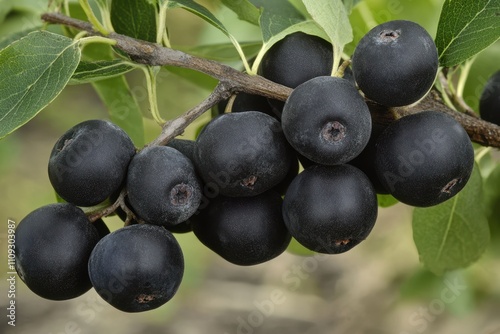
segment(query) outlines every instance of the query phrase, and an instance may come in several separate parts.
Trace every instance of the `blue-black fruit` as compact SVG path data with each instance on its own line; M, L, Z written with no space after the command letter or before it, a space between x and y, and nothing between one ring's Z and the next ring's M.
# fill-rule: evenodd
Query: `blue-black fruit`
M471 174L474 163L474 151L468 135L461 125L450 116L440 112L432 111L425 111L419 113L406 116L390 124L382 133L377 140L375 165L378 176L384 187L398 200L411 206L426 207L436 205L449 199L458 193L466 184Z
M150 310L160 307L174 296L182 280L184 269L184 260L180 246L172 234L163 227L147 224L129 226L116 230L99 241L92 252L88 265L88 270L93 287L102 298L117 309L127 312L138 312Z
M358 169L350 165L343 165L329 166L315 165L307 168L296 177L286 192L283 204L283 213L284 221L290 233L300 244L309 249L321 253L334 254L346 252L367 238L373 227L377 218L378 206L376 194L371 183L366 175Z
M229 108L229 112L257 111L262 112L271 116L277 119L280 119L281 111L272 107L267 98L262 96L240 92L235 96L230 109ZM229 100L224 100L214 107L215 113L212 115L215 116L220 115L224 113L227 107Z
M369 140L363 151L355 158L348 163L358 168L367 175L372 183L376 192L379 194L389 194L388 190L384 187L379 179L375 169L376 149L376 143L378 138L382 132L385 128L385 126L379 124L373 123L371 135Z
M208 206L193 218L193 232L203 244L228 261L234 264L247 266L261 263L271 260L285 251L291 239L290 235L284 224L282 214L282 200L280 195L272 190L256 196L245 198L240 198L220 196L211 200Z
M364 100L353 85L345 79L327 76L314 78L298 86L287 99L282 116L282 123L283 131L288 141L297 152L315 163L327 165L341 164L350 161L364 149L370 137L372 120L369 109Z
M167 146L146 147L135 155L130 164L127 179L128 200L133 210L141 219L150 224L161 225L167 227L176 225L187 220L199 207L202 195L201 185L192 163L187 157L175 149Z
M54 300L65 300L77 297L88 291L91 287L87 267L87 262L94 247L100 239L99 233L81 209L69 203L59 203L44 206L33 211L21 220L15 232L16 245L16 269L20 277L33 292L44 298Z
M480 98L479 110L481 118L487 121L495 124L500 125L500 71L498 71L492 75L487 82L484 88Z
M48 172L50 181L54 189L64 200L79 206L91 206L99 204L118 190L122 184L126 175L128 165L135 152L135 148L129 136L120 128L109 121L99 120L89 120L76 125L61 136L54 146L49 159Z
M298 32L288 35L271 47L264 56L260 65L260 74L264 77L272 81L289 87L294 88L306 81L315 77L320 76L330 75L332 71L333 61L333 47L328 41L316 36L306 34L302 32Z
M391 107L409 105L419 100L429 91L433 84L438 70L438 55L436 47L432 38L424 28L414 22L402 20L395 20L378 25L368 32L357 45L352 58L352 68L356 82L366 97L380 104Z
M197 146L196 161L197 169L201 174L207 187L215 189L221 194L227 196L253 196L264 192L279 184L286 176L293 157L293 153L283 134L279 122L270 116L256 111L246 111L248 112L230 113L222 115L212 120L204 129L197 138Z
M319 37L301 32L296 32L286 36L281 40L272 46L266 53L263 58L259 68L259 74L272 81L288 87L293 88L315 77L331 75L333 64L333 47L329 42ZM283 109L284 103L280 101L270 99L270 104L279 111Z

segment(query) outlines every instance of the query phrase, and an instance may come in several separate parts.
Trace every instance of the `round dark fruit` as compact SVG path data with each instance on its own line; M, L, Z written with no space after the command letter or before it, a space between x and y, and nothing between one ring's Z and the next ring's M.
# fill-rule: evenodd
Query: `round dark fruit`
M449 199L458 193L466 184L471 174L474 163L474 151L468 135L461 125L450 116L440 112L432 111L425 111L419 113L406 116L390 124L378 138L376 146L376 156L375 165L378 176L384 187L398 200L409 205L420 207L426 207L436 205Z
M272 81L288 87L293 88L315 77L331 75L333 64L333 48L331 43L319 37L301 32L296 32L286 36L281 40L273 45L266 53L263 58L259 68L259 74ZM278 110L282 110L284 105L283 101L270 100L270 104Z
M436 47L432 38L424 28L414 22L402 20L395 20L378 25L368 32L357 45L352 58L352 68L356 82L366 97L380 104L391 107L409 105L421 99L431 88L435 80L438 68L438 55Z
M312 251L330 254L336 254L346 252L367 238L376 221L378 209L376 194L371 183L366 175L358 169L349 165L343 165L329 166L315 165L307 168L294 179L287 191L283 204L283 213L284 221L291 235L301 244Z
M212 120L199 135L197 139L197 150L196 159L197 169L201 174L207 187L214 188L222 195L235 197L242 196L253 196L264 192L279 184L286 176L293 157L293 153L283 134L279 122L270 116L256 111L246 111L248 112L230 113L222 115Z
M89 120L76 125L61 136L54 146L49 159L48 170L50 182L55 190L64 200L79 206L91 206L99 204L119 189L127 173L127 167L135 152L135 148L129 136L120 128L109 121L99 120Z
M196 142L193 140L181 139L175 138L170 141L166 146L171 147L177 150L183 154L193 162L194 162L196 147Z
M382 132L385 128L385 126L373 123L372 126L372 130L370 138L367 144L364 149L359 155L349 162L349 164L359 168L362 172L366 174L372 183L377 194L387 194L389 193L387 189L385 189L378 177L375 167L376 151L376 143L378 138Z
M197 210L200 203L202 194L201 185L192 163L185 155L173 148L164 146L147 147L135 155L130 164L127 179L128 200L134 212L143 220L148 223L167 227L175 225L187 220Z
M102 219L98 219L97 221L93 222L93 225L96 229L98 233L99 237L99 239L103 239L102 238L110 233L110 231L108 227Z
M288 35L274 45L267 51L262 60L259 71L262 76L274 82L293 88L314 77L321 76L331 75L333 63L333 47L329 42L319 37L301 32L296 32Z
M151 310L160 307L171 299L175 294L181 282L184 271L184 260L180 246L172 234L163 227L147 224L128 226L117 230L100 240L92 252L88 265L88 270L93 287L102 298L117 309L127 312L139 312Z
M341 78L326 76L314 78L295 88L287 100L282 115L282 123L283 131L288 141L295 150L308 159L319 164L329 165L340 164L350 161L362 151L370 138L371 128L371 116L368 108L364 100L353 85L346 80Z
M482 119L495 124L500 125L500 71L498 71L492 75L487 82L484 88L480 98L479 111Z
M15 232L16 246L16 260L15 265L19 276L31 291L44 298L54 300L65 300L77 297L88 291L91 287L87 267L87 263L94 247L100 239L99 233L81 209L69 203L59 203L44 206L33 211L21 220Z
M277 119L280 119L281 112L270 105L267 98L262 96L240 92L235 96L230 109L229 112L257 111L262 112L271 116ZM224 100L215 107L216 113L215 115L222 115L227 107L229 100Z
M231 263L244 266L259 264L271 260L284 252L290 242L291 238L284 224L282 216L282 197L276 192L270 191L256 196L245 198L240 198L220 196L211 200L208 206L193 219L193 232L204 245Z

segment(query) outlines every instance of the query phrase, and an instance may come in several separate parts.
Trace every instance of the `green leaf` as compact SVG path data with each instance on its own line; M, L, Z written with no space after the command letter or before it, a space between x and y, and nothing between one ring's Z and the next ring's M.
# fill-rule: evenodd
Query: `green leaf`
M377 194L378 206L385 208L390 207L398 203L400 202L390 194L385 195Z
M14 33L8 35L1 39L0 40L0 50L6 47L12 43L26 36L30 33L41 29L41 25L36 27L28 28L28 29Z
M216 44L202 45L190 48L174 47L177 49L185 52L195 56L213 60L221 62L226 62L235 61L240 59L239 55L237 51L231 43L222 43ZM240 44L245 54L250 58L251 58L257 54L261 48L262 44L261 42L250 42L246 43L242 43Z
M113 0L111 7L111 21L116 32L139 39L151 42L156 42L156 12L155 7L145 0Z
M484 202L485 212L493 231L500 232L500 164L495 167L495 168L488 176L484 183Z
M482 205L482 179L478 168L476 165L466 186L454 197L439 205L427 208L415 208L413 215L413 236L421 261L433 273L440 275L447 271L465 267L478 260L487 247L490 237L488 223Z
M492 44L500 38L500 2L497 0L445 0L439 21L436 38L436 45L438 49L440 65L448 67L454 66L461 63L475 55Z
M260 12L259 9L247 0L221 0L223 4L237 14L239 19L248 22L252 24L259 25Z
M294 255L305 256L312 256L318 253L308 249L299 243L296 239L292 238L290 243L286 250L288 252Z
M362 1L360 0L343 0L344 5L346 9L349 14L351 13L353 8L360 2Z
M136 147L142 147L144 144L144 130L142 114L140 108L127 83L124 76L121 76L107 79L91 83L94 88L108 109L108 112L112 121L123 129L130 136Z
M81 61L71 79L69 84L80 84L92 82L110 78L122 75L134 69L134 66L121 60L117 59L116 60L106 61L107 60L93 62Z
M338 68L343 50L344 46L353 40L353 32L350 23L347 11L341 0L303 0L303 2L314 21L316 21L325 31L333 45L334 51L334 71Z
M224 26L221 21L216 18L207 8L197 3L192 0L168 0L168 8L182 8L189 11L198 16L223 32L227 35L230 36L229 32Z
M278 0L268 1L262 0L255 3L260 7L262 12L259 23L260 23L264 43L268 43L273 37L281 33L290 27L299 23L305 20L305 17L291 4L286 0Z
M43 31L37 31L30 34L0 51L0 138L4 137L30 120L55 98L56 98L69 81L79 62L81 54L77 43L67 37Z

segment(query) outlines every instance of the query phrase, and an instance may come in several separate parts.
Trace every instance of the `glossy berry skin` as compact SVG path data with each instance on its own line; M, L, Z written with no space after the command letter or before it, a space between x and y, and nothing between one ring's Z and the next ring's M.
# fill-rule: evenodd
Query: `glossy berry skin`
M117 309L127 312L140 312L154 309L163 305L174 296L182 280L184 269L184 261L182 252L178 243L171 233L162 227L148 224L132 225L116 230L99 241L92 253L88 265L88 270L93 287L102 298Z
M175 149L164 146L146 147L136 155L130 163L127 179L128 200L135 213L147 223L168 227L176 225L188 219L197 209L201 200L201 185L191 161L184 155Z
M300 244L309 249L321 253L334 254L346 252L364 240L369 235L376 221L378 208L376 195L372 185L366 175L356 168L349 165L323 166L319 164L307 168L294 179L287 191L283 204L283 215L285 223L290 233Z
M129 136L120 128L109 121L99 120L89 120L76 125L63 134L55 144L51 153L48 166L49 179L54 189L64 200L79 206L92 206L101 203L119 189L126 175L128 165L135 152L135 148Z
M87 292L91 287L87 269L87 262L94 247L100 239L99 231L92 225L81 209L69 203L59 203L44 206L35 210L26 216L19 224L15 232L16 242L16 269L20 277L33 292L44 298L54 300L65 300L75 298Z
M193 140L181 139L175 138L170 141L166 146L171 147L179 151L180 152L193 162L195 157L196 147L196 142Z
M371 116L368 108L364 100L351 83L344 79L327 76L312 79L298 86L291 94L287 100L283 111L282 120L283 131L288 141L297 152L315 163L327 165L341 164L350 161L362 151L370 138L371 126Z
M380 180L385 188L398 200L411 206L424 207L436 205L449 199L458 193L466 184L471 174L474 163L474 151L468 135L459 123L446 114L434 111L426 111L406 116L390 124L383 132L377 141L375 167Z
M372 126L372 130L370 138L367 144L362 152L355 158L348 163L354 166L361 170L370 180L373 185L375 190L377 194L389 194L388 190L384 187L379 179L375 169L376 151L376 145L378 138L386 127L382 125L373 123Z
M319 37L301 32L296 32L286 36L281 40L272 46L266 53L263 58L259 68L259 74L264 77L272 81L294 89L299 85L315 77L331 75L333 64L333 47L329 42ZM280 111L283 109L284 103L280 101L269 99L271 106Z
M262 112L271 116L279 120L281 116L281 111L272 107L267 98L262 96L240 92L234 98L231 108L229 111L230 112L257 111ZM222 115L227 107L229 100L224 100L218 104L215 108L215 116Z
M281 196L276 192L270 191L256 196L245 198L239 198L220 196L211 200L207 208L203 210L193 220L193 230L195 234L202 243L216 253L231 263L244 266L254 265L268 261L283 253L290 242L291 238L284 224L281 211L282 203Z
M482 119L495 124L500 125L500 71L498 71L490 77L485 86L481 95L480 100L479 109L480 115Z
M288 35L271 47L264 56L260 65L260 74L270 80L288 87L294 88L306 81L315 77L320 76L330 75L332 71L333 61L333 49L331 43L319 37L306 34L302 32L297 32Z
M395 20L378 25L368 32L359 42L352 57L352 68L356 82L366 97L380 104L391 107L409 105L421 99L430 89L436 77L438 66L438 56L436 47L432 38L423 27L414 22L402 20Z
M212 120L204 129L197 138L197 148L196 161L197 169L201 174L206 185L217 189L222 195L235 197L244 196L253 196L264 192L279 184L286 176L293 157L293 153L283 134L279 122L270 116L256 111L246 111L248 112L230 113L222 115Z

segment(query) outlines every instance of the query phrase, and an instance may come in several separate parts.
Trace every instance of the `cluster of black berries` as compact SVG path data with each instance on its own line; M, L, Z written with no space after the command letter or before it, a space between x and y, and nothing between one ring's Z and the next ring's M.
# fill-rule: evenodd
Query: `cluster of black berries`
M195 141L175 139L166 146L146 147L137 153L129 137L111 122L97 120L80 123L64 134L55 145L49 161L49 178L55 190L67 203L53 204L37 209L21 221L16 232L17 272L31 290L45 298L60 300L76 297L93 287L110 304L123 311L136 312L156 308L171 299L182 280L184 265L181 249L171 232L193 232L202 243L228 261L240 265L259 264L277 257L288 247L292 237L307 248L317 252L332 254L345 252L367 238L377 219L377 193L389 193L402 202L416 206L436 205L452 197L464 187L472 171L474 158L472 145L464 129L451 117L434 111L427 111L404 117L385 127L374 126L369 109L356 84L367 98L385 106L408 105L421 99L433 84L438 65L435 45L425 29L409 21L392 21L374 28L359 43L346 79L331 76L333 55L331 45L322 39L302 33L291 34L271 48L261 64L260 73L271 80L295 88L285 104L241 93L232 102L231 112L222 113L205 126ZM97 205L109 198L116 198L124 186L128 195L124 201L136 219L130 225L109 233L101 219L92 224L80 208ZM299 173L299 161L305 169ZM124 212L116 210L125 219Z

